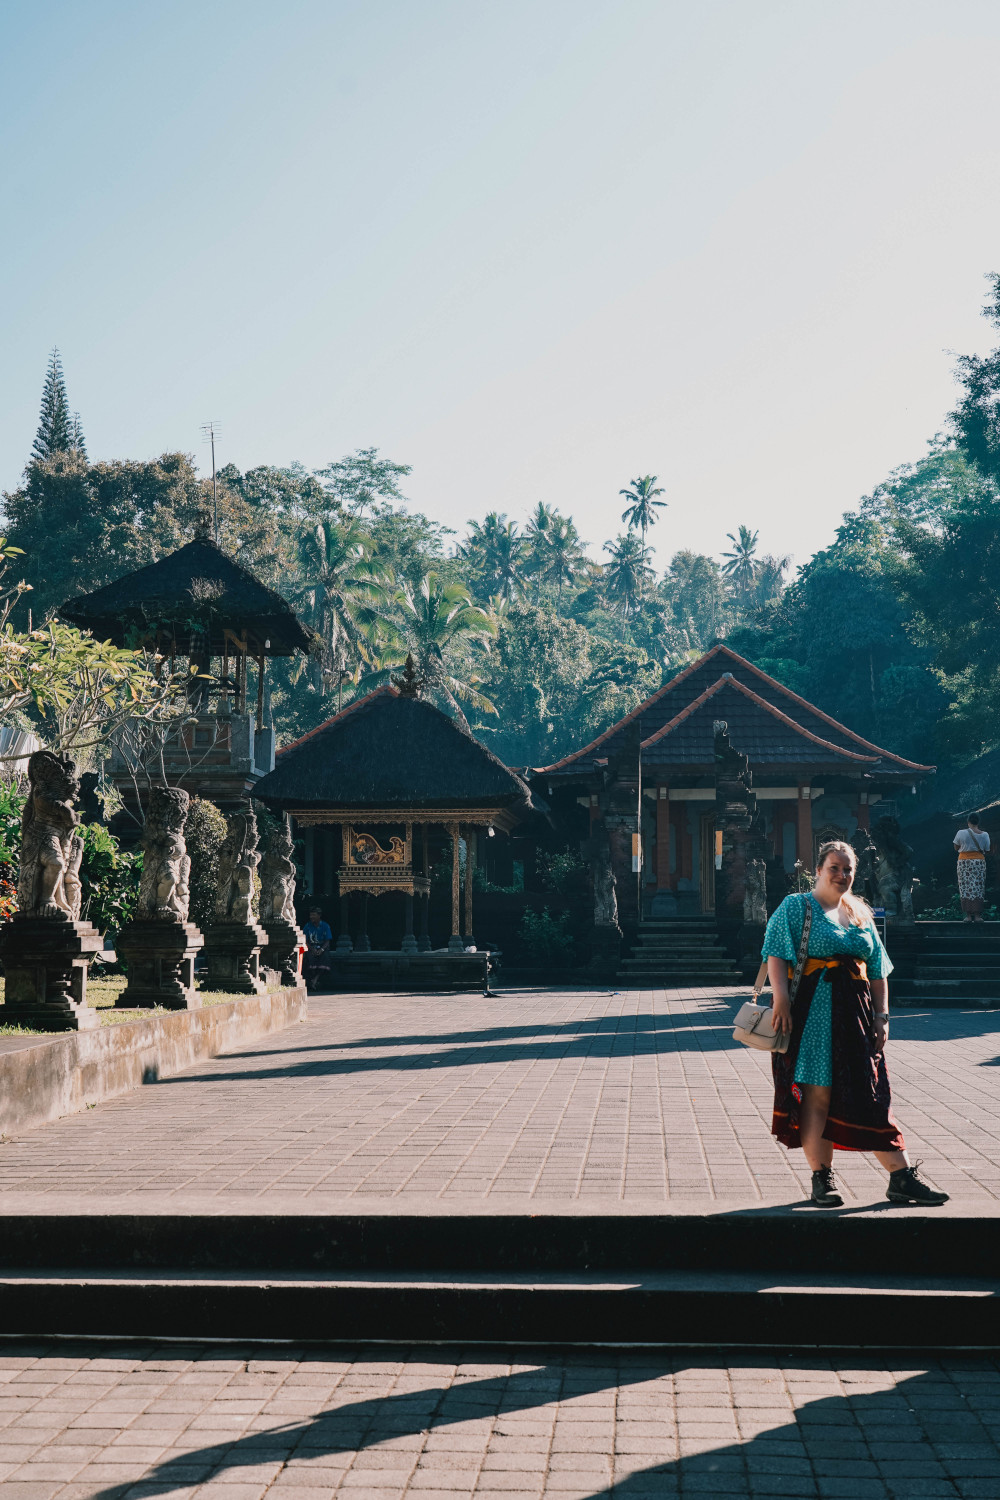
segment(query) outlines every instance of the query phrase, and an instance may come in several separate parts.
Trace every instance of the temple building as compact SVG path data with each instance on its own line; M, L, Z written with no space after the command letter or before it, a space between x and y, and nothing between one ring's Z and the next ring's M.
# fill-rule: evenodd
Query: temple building
M131 737L126 731L112 746L110 775L126 803L134 803L149 778L147 770L165 771L169 783L225 806L238 806L275 763L275 737L268 706L267 659L314 651L318 638L301 624L286 601L219 548L203 533L174 552L95 591L68 601L58 612L64 620L118 646L154 650L172 665L186 661L192 674L189 694L192 712L182 727L162 740L158 734Z
M601 823L610 842L619 908L624 920L712 913L715 908L715 873L721 856L716 825L715 734L723 726L734 749L747 756L770 855L790 874L798 861L812 871L818 845L829 838L849 838L884 814L897 815L933 767L914 763L869 742L787 688L724 645L717 645L588 745L530 774L532 785L550 801L559 827L582 834L581 818L588 818L591 832Z
M332 978L335 984L357 988L396 983L454 985L465 977L460 960L486 975L483 955L473 964L478 945L474 933L475 871L484 861L483 843L507 834L535 809L529 786L453 720L421 696L411 662L402 677L356 701L278 753L274 770L257 784L254 794L275 810L290 814L302 843L305 887L300 906L318 905L337 935Z

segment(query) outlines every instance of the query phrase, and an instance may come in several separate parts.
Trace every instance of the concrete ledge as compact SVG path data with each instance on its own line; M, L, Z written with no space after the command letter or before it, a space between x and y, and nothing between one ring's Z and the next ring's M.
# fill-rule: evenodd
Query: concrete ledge
M729 1276L688 1278L620 1276L593 1282L557 1278L531 1282L469 1285L451 1279L382 1281L264 1278L39 1277L29 1274L0 1277L0 1323L5 1335L155 1337L343 1341L693 1345L771 1347L838 1347L996 1348L1000 1342L1000 1308L992 1284L927 1287L917 1283L845 1285L843 1279L788 1286L762 1285Z
M60 1212L56 1205L27 1212L0 1194L0 1268L46 1270L244 1273L372 1274L470 1272L486 1276L576 1274L628 1267L633 1271L729 1272L765 1268L768 1275L867 1276L875 1266L922 1277L996 1277L998 1218L977 1214L956 1218L936 1210L905 1208L839 1215L802 1207L713 1213L608 1215L579 1211L572 1213L411 1214L398 1208L380 1213L307 1214L253 1209L234 1214L227 1200L225 1211L174 1210L157 1214L114 1208L104 1199L89 1213Z
M307 996L301 984L190 1011L178 1011L76 1033L62 1033L51 1037L10 1038L20 1044L0 1051L0 1134L18 1133L125 1093L147 1082L154 1082L306 1018Z

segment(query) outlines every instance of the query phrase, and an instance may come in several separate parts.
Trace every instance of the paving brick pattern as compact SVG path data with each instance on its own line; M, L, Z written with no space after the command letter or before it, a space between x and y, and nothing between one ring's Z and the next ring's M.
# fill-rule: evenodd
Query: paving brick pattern
M232 1202L251 1199L271 1207L441 1203L515 1208L535 1204L707 1207L796 1200L804 1193L808 1173L800 1153L788 1153L770 1137L770 1061L732 1041L731 1022L737 996L722 990L547 990L495 996L371 996L314 998L308 1022L124 1097L27 1133L0 1146L0 1195L44 1195L54 1208L72 1198ZM1000 1012L941 1011L896 1015L889 1055L897 1111L914 1157L923 1158L928 1175L968 1209L994 1209L1000 1194ZM877 1202L884 1194L884 1176L870 1157L839 1153L847 1197L857 1203Z
M459 1500L473 1496L553 1497L764 1496L915 1500L919 1497L996 1497L1000 1491L1000 1367L986 1357L913 1362L887 1368L878 1357L847 1365L818 1358L659 1355L649 1351L561 1355L498 1351L377 1349L337 1351L0 1343L0 1497L4 1500L138 1500L143 1496L229 1500Z

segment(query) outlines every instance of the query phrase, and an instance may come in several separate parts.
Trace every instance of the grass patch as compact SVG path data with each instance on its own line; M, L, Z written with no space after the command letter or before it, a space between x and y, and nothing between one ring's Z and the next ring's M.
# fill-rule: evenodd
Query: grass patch
M115 1005L118 997L126 987L127 980L125 975L109 975L88 980L87 991L88 1004L100 1012L100 1022L101 1026L118 1024L175 1013L165 1007L126 1009L116 1009ZM202 1006L207 1007L227 1003L240 998L250 998L225 992L213 992L199 991ZM31 1035L46 1036L58 1034L0 1022L0 1036L13 1035ZM0 1003L4 994L4 981L0 977Z

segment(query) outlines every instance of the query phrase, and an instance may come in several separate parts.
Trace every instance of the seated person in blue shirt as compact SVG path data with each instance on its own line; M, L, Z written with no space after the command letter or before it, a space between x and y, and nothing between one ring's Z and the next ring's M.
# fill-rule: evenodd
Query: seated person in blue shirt
M315 907L310 909L308 922L304 928L307 946L303 964L303 971L307 989L313 991L322 975L328 972L330 967L329 949L332 941L332 932L330 926L322 918L321 910Z

